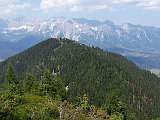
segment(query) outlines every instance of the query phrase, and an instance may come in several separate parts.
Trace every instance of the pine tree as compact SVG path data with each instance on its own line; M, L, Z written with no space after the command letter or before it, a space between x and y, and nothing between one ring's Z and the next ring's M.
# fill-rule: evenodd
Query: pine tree
M32 75L34 74L30 74L29 72L26 73L26 77L24 79L24 91L27 93L31 93L31 89L32 91L37 89L37 87L36 82L37 84L36 78Z
M106 109L109 116L114 115L114 114L125 120L126 118L126 114L125 109L126 109L122 102L120 100L116 95L114 91L113 94L112 92L109 96L108 94L106 102L104 105L104 109Z
M66 94L65 89L65 88L62 82L61 78L60 78L57 76L52 76L52 74L48 71L50 70L46 70L44 73L44 77L41 83L42 83L40 87L40 95L47 95L47 94L53 98L57 99L58 100L63 100L65 97L65 92Z
M56 94L52 91L54 91L54 87L55 87L53 79L49 71L50 70L46 70L44 73L44 79L45 83L44 86L46 91L49 95L53 97L53 95Z
M10 63L9 62L8 67L5 74L5 89L10 92L13 93L20 93L21 92L19 83L16 76L14 69Z
M60 99L64 100L65 98L66 93L64 85L62 82L61 78L60 78L56 76L54 79L54 83L55 87L54 86L55 90L54 91L56 92L56 96L59 96L60 98Z

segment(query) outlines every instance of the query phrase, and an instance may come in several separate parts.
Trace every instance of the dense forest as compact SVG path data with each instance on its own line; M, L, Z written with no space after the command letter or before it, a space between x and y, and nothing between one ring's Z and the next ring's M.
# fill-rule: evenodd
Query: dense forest
M63 38L51 38L44 41L0 63L0 72L1 98L0 116L4 119L11 116L17 119L17 118L30 119L34 117L33 112L37 111L35 119L42 118L42 113L48 119L88 119L109 119L113 118L118 119L140 119L138 120L146 119L148 120L160 117L160 95L159 91L160 87L160 78L149 71L141 69L131 61L120 55L112 52L104 51L98 47L88 46ZM18 113L18 108L22 109L27 112ZM44 104L41 107L40 104ZM65 113L61 112L65 110Z

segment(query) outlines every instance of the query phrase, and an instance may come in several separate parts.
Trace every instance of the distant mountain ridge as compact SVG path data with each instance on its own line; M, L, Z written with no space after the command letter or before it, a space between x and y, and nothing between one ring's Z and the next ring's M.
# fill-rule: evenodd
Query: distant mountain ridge
M15 19L1 20L0 19L0 24L3 24L0 29L1 29L1 34L3 39L0 41L4 41L4 39L7 41L16 41L20 40L26 36L28 35L43 36L44 38L48 38L52 37L54 38L58 38L62 36L66 37L66 38L78 41L84 41L88 44L98 45L103 48L110 47L122 47L130 49L159 49L160 37L160 28L152 27L147 26L135 25L128 23L124 24L121 26L116 25L110 21L107 20L103 22L101 22L97 20L89 20L82 18L71 18L57 17L46 20L32 19L28 19L23 16L21 16ZM91 38L87 40L84 40L88 37L88 38Z
M156 56L160 54L160 28L149 26L134 25L129 23L126 23L120 26L116 25L112 22L107 20L103 22L101 22L97 20L89 20L82 18L74 18L56 17L46 20L32 19L28 19L23 16L21 16L15 19L11 19L11 18L7 20L0 19L0 33L0 41L7 42L13 42L14 43L18 41L21 43L20 41L25 39L28 43L27 45L23 43L23 50L28 48L29 43L29 47L34 44L30 44L31 41L33 41L32 43L37 43L45 39L50 38L58 38L62 36L63 36L69 39L75 40L84 44L89 45L99 46L100 48L107 49L124 49L125 52L118 52L129 58L136 57L137 57L137 53L142 52L144 53L142 55L138 54L138 57L143 57L143 59L147 59L151 60L154 58L160 59ZM156 65L141 66L141 64L137 63L137 64L142 68L152 68L158 66ZM36 42L34 40L25 38L29 36L34 36L35 39L36 37ZM17 46L21 46L22 45L13 44ZM133 54L132 54L128 51L132 51ZM1 60L3 58L0 56ZM17 51L17 53L19 52L21 51ZM27 41L30 40L30 42Z

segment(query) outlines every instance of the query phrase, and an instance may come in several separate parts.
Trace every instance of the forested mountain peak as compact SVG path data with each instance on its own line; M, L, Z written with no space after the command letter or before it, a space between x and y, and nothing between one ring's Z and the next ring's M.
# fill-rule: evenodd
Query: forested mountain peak
M82 95L87 94L89 100L88 103L97 107L105 107L107 96L111 94L111 93L115 93L123 103L127 105L127 114L135 113L132 115L139 119L152 119L160 116L159 106L160 106L159 100L160 98L159 87L160 89L160 79L154 74L153 74L147 70L143 70L136 66L133 62L118 54L104 51L98 47L91 46L87 46L78 42L69 40L64 37L59 38L51 38L41 42L38 44L0 63L0 76L1 84L3 84L5 79L5 72L9 63L13 66L17 75L19 81L22 85L27 71L35 76L37 80L43 80L44 70L48 70L52 75L56 75L62 79L63 84L69 88L66 94L66 98L68 102L76 103L78 97L82 97Z
M131 60L135 62L139 67L149 69L158 69L159 72L160 67L160 63L159 59L160 49L159 45L160 43L160 29L152 26L146 26L136 25L129 23L125 23L122 25L117 25L112 22L107 20L103 22L96 20L88 20L84 18L75 18L53 17L54 18L44 20L40 19L29 19L23 16L21 16L15 19L10 18L7 20L0 19L0 47L0 59L4 60L11 56L16 54L40 42L45 39L52 37L53 38L58 38L62 36L77 41L86 45L92 45L97 46L105 50L112 51L121 54Z

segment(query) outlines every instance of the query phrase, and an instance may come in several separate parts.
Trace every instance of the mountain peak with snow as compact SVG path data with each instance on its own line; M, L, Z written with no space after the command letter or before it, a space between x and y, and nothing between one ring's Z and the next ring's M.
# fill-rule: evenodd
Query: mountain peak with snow
M7 23L4 27L2 25L1 32L3 39L10 41L17 41L23 38L28 35L32 35L39 36L43 37L44 39L52 37L56 38L59 37L63 36L70 39L78 41L82 41L86 44L89 44L97 46L97 45L101 47L101 48L112 47L118 47L120 46L124 48L131 49L148 49L152 48L155 49L159 49L159 47L156 43L158 42L159 45L160 39L160 30L159 28L129 24L131 23L126 23L120 26L116 25L112 22L107 20L103 22L101 22L97 20L88 20L84 18L76 18L54 17L47 20L31 19L27 19L27 18L23 16L19 16L19 17L15 19L1 20L0 19L0 24Z

